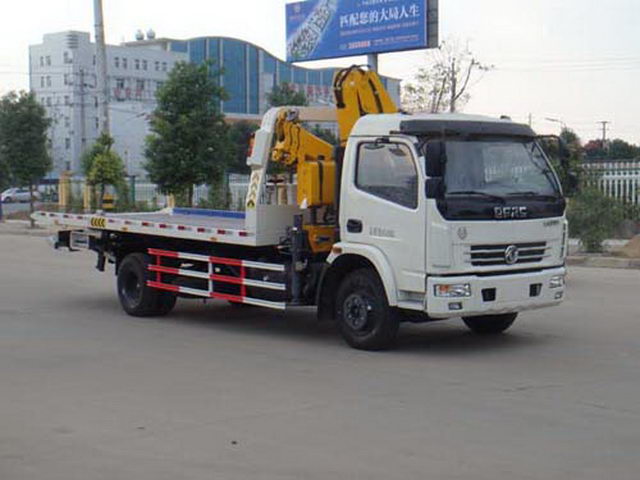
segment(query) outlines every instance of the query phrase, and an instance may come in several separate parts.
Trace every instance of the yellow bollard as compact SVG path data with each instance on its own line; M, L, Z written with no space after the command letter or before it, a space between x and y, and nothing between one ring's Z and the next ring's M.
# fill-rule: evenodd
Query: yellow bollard
M102 200L102 209L106 211L113 211L115 208L115 199L114 195L109 194L105 194Z
M66 171L60 174L58 189L58 204L60 211L66 211L69 203L70 191L70 172Z

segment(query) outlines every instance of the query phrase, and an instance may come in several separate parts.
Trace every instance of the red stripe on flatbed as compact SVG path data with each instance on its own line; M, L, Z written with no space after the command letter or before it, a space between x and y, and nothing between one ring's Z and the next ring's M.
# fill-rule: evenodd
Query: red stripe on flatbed
M147 281L147 285L151 288L153 288L163 290L174 292L180 292L180 287L175 285L171 285L163 283L151 281Z
M175 258L179 258L179 252L175 252L156 249L149 249L148 252L151 255L155 255L165 257Z
M212 294L211 292L211 298L230 301L230 302L239 303L244 303L244 299L243 298L239 296L226 294L218 293L213 292Z
M180 273L179 269L170 267L167 267L159 265L149 265L148 268L149 271L163 273L178 275L180 275Z
M209 262L215 264L219 264L233 266L238 266L238 267L242 266L242 260L232 259L217 257L210 257Z
M227 283L239 285L242 285L244 279L240 278L214 274L210 276L211 280L218 281L223 283Z

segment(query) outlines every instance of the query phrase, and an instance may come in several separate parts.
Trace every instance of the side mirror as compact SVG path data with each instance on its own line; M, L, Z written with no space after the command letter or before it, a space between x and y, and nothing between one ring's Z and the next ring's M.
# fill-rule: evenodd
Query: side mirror
M427 142L425 149L426 167L426 173L428 177L444 177L444 167L446 159L446 152L445 141L437 140Z
M426 189L426 199L441 199L444 195L444 181L442 177L435 177L427 179L425 187Z
M567 163L568 161L571 157L571 151L568 145L565 140L560 137L558 137L559 149L559 156L563 163Z

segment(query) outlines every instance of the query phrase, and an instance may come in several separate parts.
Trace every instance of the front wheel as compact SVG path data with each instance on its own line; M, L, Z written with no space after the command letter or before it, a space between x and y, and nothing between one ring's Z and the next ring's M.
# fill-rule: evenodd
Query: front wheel
M395 341L399 326L399 320L397 312L389 306L384 288L376 272L371 269L362 269L350 273L343 281L338 290L336 301L335 318L342 336L351 347L364 350L383 350L391 347Z
M468 328L475 333L486 335L498 334L502 333L512 326L516 319L518 314L516 313L512 313L508 314L479 316L475 317L464 317L463 320Z
M128 315L139 317L160 316L168 314L174 307L176 302L176 294L169 292L165 292L151 288L146 284L149 277L148 267L150 260L149 256L141 253L134 253L126 256L119 267L117 281L118 296L122 307Z

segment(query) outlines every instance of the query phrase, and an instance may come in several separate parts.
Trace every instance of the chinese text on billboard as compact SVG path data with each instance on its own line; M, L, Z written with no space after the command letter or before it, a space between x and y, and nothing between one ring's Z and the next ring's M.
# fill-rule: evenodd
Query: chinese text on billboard
M287 61L302 61L424 48L428 47L427 16L427 0L308 0L300 2L288 4L286 9L287 19Z

